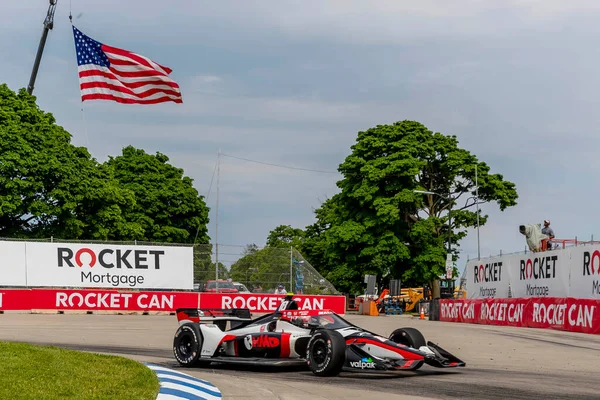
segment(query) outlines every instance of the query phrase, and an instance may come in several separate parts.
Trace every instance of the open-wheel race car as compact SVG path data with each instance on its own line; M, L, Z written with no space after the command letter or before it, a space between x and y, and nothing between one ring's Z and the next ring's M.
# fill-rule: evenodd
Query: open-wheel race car
M213 362L225 363L282 366L305 365L317 376L334 376L343 371L364 371L417 370L424 364L441 368L466 366L464 362L432 342L426 342L419 330L412 328L401 328L394 331L386 338L356 326L330 310L298 310L297 302L287 295L275 312L253 319L249 309L176 309L179 326L175 334L173 345L174 356L181 365L188 367L208 365Z

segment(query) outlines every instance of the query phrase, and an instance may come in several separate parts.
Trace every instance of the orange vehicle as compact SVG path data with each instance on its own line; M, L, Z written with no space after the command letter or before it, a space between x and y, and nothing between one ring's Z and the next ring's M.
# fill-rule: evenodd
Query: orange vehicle
M419 303L424 300L431 300L432 296L431 290L427 286L415 288L402 288L399 296L395 296L391 299L395 300L396 304L400 304L403 311L408 312L416 310ZM361 295L355 297L354 307L348 307L349 310L354 310L358 311L360 307L366 300L374 300L380 313L385 311L384 303L390 300L389 289L385 287L379 295ZM454 279L440 279L440 293L442 298L466 298L466 291L460 287L456 287L454 283Z
M403 311L412 311L423 297L424 288L409 288L401 289L401 292L399 296L395 296L392 298L402 305ZM378 309L382 310L384 301L390 299L389 293L389 289L385 287L379 295L371 295L367 296L363 295L357 296L354 305L351 309L358 310L361 304L365 302L365 300L373 300L376 302Z

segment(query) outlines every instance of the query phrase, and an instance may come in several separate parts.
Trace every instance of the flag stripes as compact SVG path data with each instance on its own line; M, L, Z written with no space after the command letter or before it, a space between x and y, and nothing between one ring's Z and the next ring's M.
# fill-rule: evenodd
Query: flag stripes
M168 76L172 70L142 55L100 43L90 38L73 26L73 31L77 55L79 79L82 101L91 100L112 100L120 103L137 104L153 104L166 102L182 103L181 91L178 84Z

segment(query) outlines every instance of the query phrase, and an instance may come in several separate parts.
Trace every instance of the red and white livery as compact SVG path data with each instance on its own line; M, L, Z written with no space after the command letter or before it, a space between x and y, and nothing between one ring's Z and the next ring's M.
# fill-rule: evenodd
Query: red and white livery
M174 337L173 348L175 357L181 365L189 367L207 365L212 362L242 364L281 365L307 365L315 375L324 376L338 375L341 371L415 370L426 364L436 367L465 367L465 363L440 347L430 342L426 342L422 334L414 328L401 328L396 330L387 338L365 330L350 323L330 310L299 310L296 301L289 295L274 312L252 320L249 309L177 309L177 317L180 325Z

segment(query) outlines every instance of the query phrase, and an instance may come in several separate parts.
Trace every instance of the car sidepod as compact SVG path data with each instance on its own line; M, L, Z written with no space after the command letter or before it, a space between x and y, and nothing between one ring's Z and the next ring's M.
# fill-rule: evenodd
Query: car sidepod
M286 332L256 332L238 335L228 347L227 355L233 356L244 357L275 358L295 358L299 356L292 346L292 333ZM296 343L298 338L294 337ZM230 351L233 346L233 352Z
M378 370L380 371L393 369L393 363L388 360L372 356L367 352L361 349L361 346L351 345L346 346L346 357L344 366L344 370L374 371Z
M365 332L352 332L345 337L347 347L345 369L358 370L416 370L425 364L439 368L466 367L464 362L434 343L428 342L419 348L415 348L375 335Z
M420 368L423 364L427 355L419 350L410 348L396 343L385 338L368 334L362 333L351 335L346 338L346 360L345 369L365 371L390 370L412 370Z

